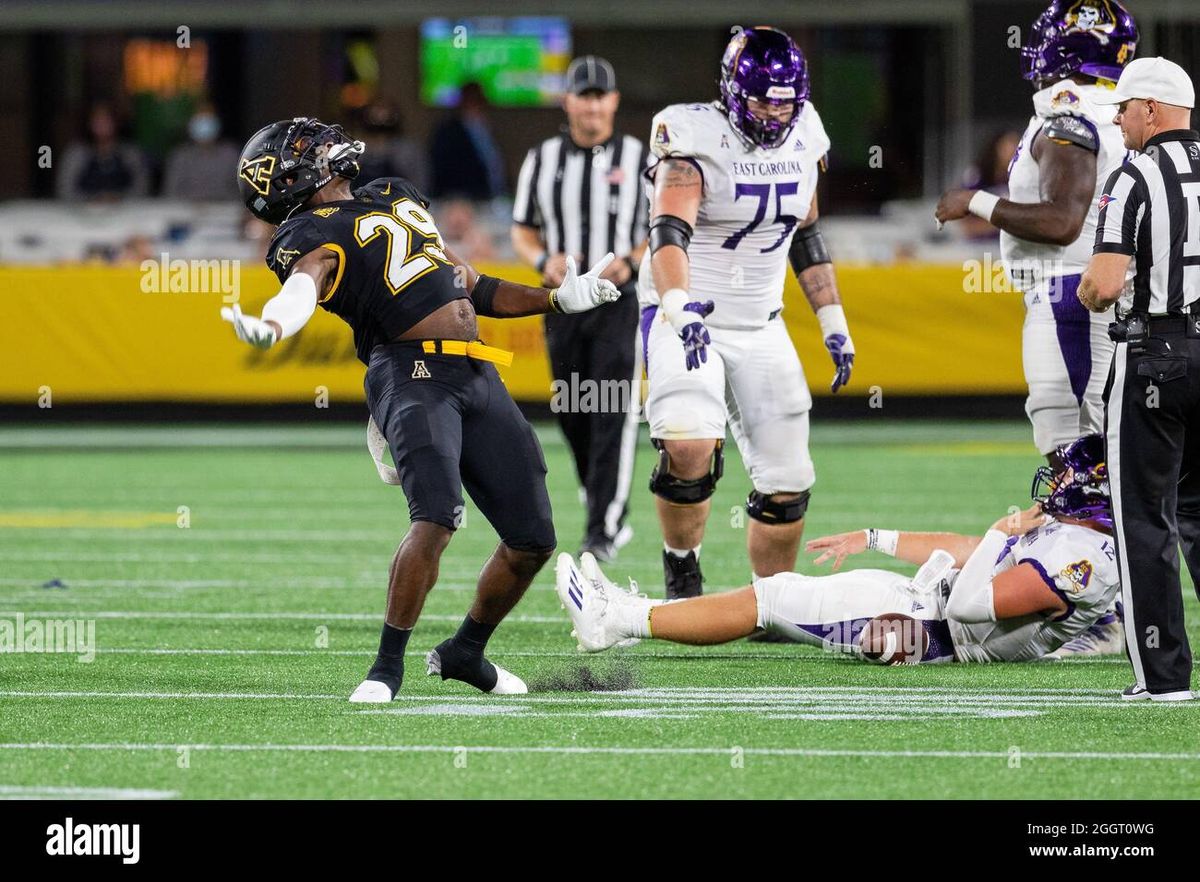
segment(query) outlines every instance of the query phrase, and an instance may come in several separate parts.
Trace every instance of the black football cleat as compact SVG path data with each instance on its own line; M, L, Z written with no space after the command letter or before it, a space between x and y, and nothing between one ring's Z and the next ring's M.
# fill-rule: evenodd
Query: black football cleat
M443 681L447 679L456 679L473 686L483 692L499 695L528 693L528 687L522 679L485 658L479 653L464 652L453 637L444 641L426 654L427 676L439 675Z
M703 592L703 577L696 553L690 550L686 556L681 558L664 549L663 554L664 577L666 589L665 596L667 600L674 600L701 596Z

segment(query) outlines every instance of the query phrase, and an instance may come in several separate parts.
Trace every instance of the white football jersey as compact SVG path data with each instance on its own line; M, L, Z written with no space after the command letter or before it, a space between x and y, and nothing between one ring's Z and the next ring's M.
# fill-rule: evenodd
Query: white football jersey
M1037 659L1053 651L1088 628L1110 607L1119 589L1119 577L1113 543L1108 536L1089 528L1056 521L1008 541L993 570L993 577L1022 563L1030 563L1067 604L1067 609L1062 615L1049 617L1037 614L991 622L969 624L948 620L956 658L965 662L1024 661Z
M1034 93L1034 112L1009 166L1009 200L1018 203L1036 203L1042 201L1039 167L1032 154L1032 143L1048 119L1061 116L1075 117L1097 132L1099 144L1093 197L1079 237L1068 246L1030 242L1001 231L1000 238L1002 259L1014 288L1025 292L1028 300L1047 292L1047 278L1082 273L1092 254L1097 225L1099 197L1110 174L1124 162L1128 155L1119 127L1113 123L1116 106L1095 103L1095 99L1112 95L1112 89L1097 85L1083 85L1065 80Z
M716 307L705 323L717 327L752 329L764 326L775 311L781 309L789 246L797 225L807 218L817 182L819 166L831 145L814 105L807 101L787 139L777 148L747 147L734 130L719 105L714 103L669 105L653 118L650 146L658 162L668 157L687 157L697 164L703 176L703 196L689 249L690 295L697 301L713 300ZM644 306L659 303L650 270L651 260L644 260L639 280L639 299ZM653 184L647 188L652 199Z

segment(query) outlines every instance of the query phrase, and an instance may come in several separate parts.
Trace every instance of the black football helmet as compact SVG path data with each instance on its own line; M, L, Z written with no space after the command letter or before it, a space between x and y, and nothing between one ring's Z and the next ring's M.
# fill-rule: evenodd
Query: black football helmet
M353 179L359 172L358 158L365 150L363 143L349 138L340 126L326 124L314 118L300 117L269 124L254 134L243 148L238 167L238 185L244 204L259 219L278 226L289 213L337 176Z

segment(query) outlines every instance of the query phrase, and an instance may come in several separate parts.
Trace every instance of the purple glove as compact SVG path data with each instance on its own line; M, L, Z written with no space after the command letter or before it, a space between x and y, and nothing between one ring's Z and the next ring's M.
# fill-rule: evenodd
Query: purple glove
M707 363L707 346L712 343L709 333L703 321L694 321L683 326L679 333L684 348L686 364L688 370L698 369L701 363ZM706 318L715 308L714 302L710 300L703 303L696 301L689 302L682 309L698 314L701 319Z
M831 386L831 392L835 393L843 386L849 382L854 360L854 349L853 344L847 336L839 333L835 333L825 337L824 342L832 358L835 368L835 374Z

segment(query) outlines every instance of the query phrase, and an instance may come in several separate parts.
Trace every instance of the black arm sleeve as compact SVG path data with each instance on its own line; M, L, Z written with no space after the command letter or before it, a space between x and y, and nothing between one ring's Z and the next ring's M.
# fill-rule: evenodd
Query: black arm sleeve
M495 277L480 275L471 292L471 300L477 315L488 317L498 317L493 306L494 298L501 280Z
M816 222L797 231L794 236L788 254L790 263L797 277L805 270L815 265L832 262L817 224Z

